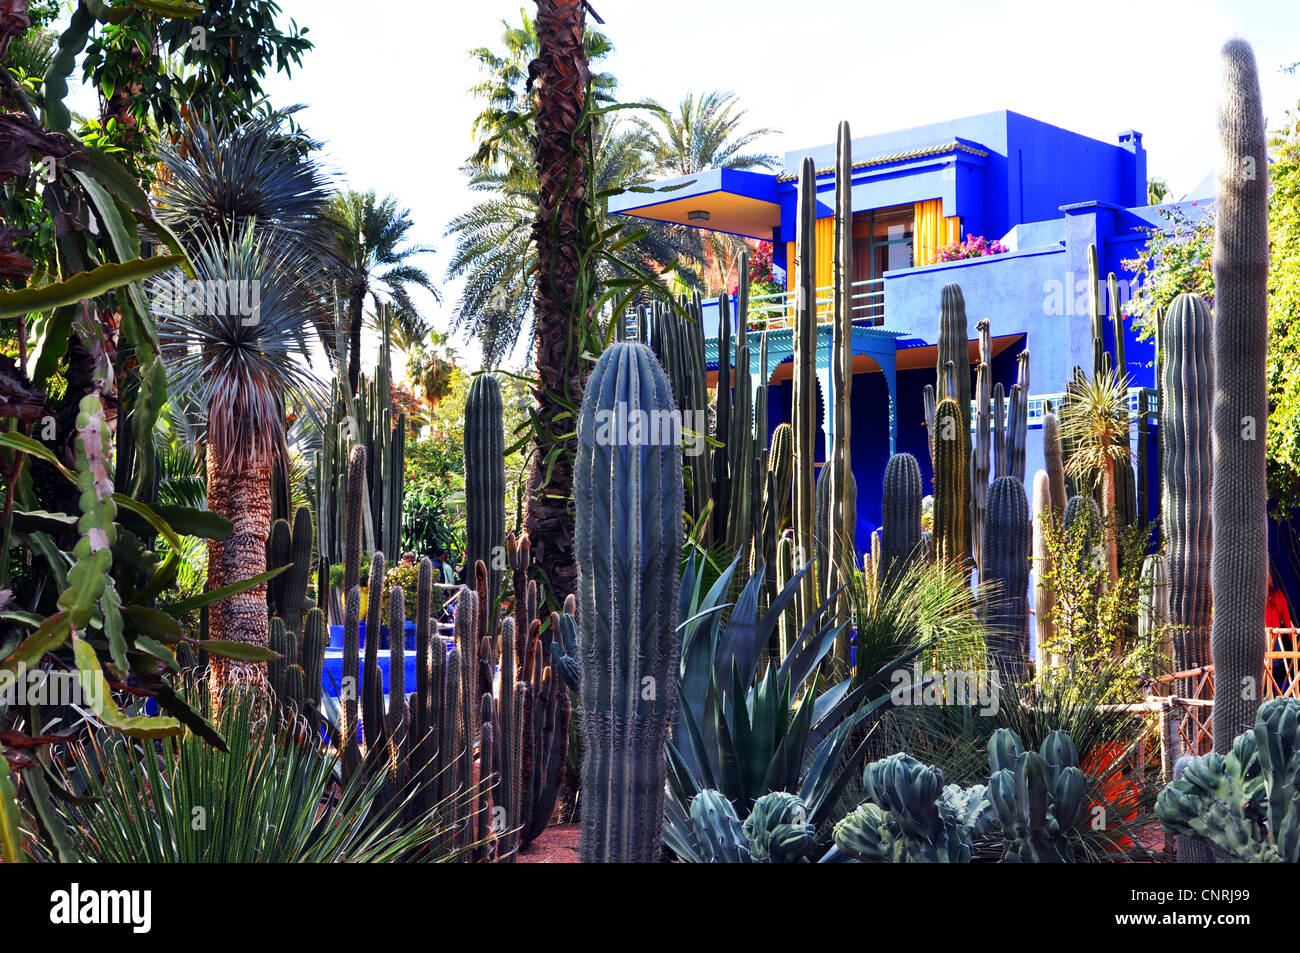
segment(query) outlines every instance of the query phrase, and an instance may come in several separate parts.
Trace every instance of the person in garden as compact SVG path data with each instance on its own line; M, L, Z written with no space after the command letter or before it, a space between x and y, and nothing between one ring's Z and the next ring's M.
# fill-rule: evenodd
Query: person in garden
M1275 636L1272 647L1273 651L1292 651L1295 644L1293 626L1285 595L1275 587L1273 576L1270 572L1268 579L1268 593L1266 607L1266 628ZM1286 692L1289 684L1287 662L1283 659L1276 659L1273 664L1273 678L1280 692ZM1273 632L1279 629L1292 631Z

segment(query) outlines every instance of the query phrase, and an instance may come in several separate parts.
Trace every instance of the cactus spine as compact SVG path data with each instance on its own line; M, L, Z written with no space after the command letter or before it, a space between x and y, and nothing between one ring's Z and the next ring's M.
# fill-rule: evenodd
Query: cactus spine
M816 402L815 370L817 342L814 265L815 261L816 171L812 157L804 157L799 170L795 259L795 287L796 295L793 340L793 380L792 413L794 481L793 515L795 560L801 564L809 559L814 552L815 482L814 452L815 448L814 413ZM816 610L817 597L815 573L806 573L796 600L795 625L800 629Z
M1023 681L1028 671L1029 644L1027 592L1030 560L1030 527L1029 510L1023 485L1016 477L1004 476L994 481L990 490L985 523L985 576L993 588L983 599L982 613L988 636L989 653L1003 680Z
M584 745L583 790L589 809L582 812L582 860L589 861L653 862L661 853L666 773L665 746L677 703L676 675L678 651L677 614L683 527L682 457L678 447L617 445L598 437L599 421L621 403L653 413L673 406L668 380L648 347L622 342L604 351L586 386L579 422L575 485L580 605L579 613Z
M502 556L505 539L505 482L503 409L500 385L496 377L490 374L479 374L471 383L465 409L464 450L466 477L466 547L467 564L472 570L481 559L488 572L484 604L480 605L480 636L496 633L497 608L503 580Z
M1213 266L1215 277L1213 446L1212 515L1214 535L1211 570L1213 596L1212 649L1216 675L1216 701L1213 711L1215 751L1228 752L1237 734L1253 725L1262 689L1265 607L1268 570L1265 434L1268 412L1267 384L1268 294L1268 166L1266 133L1253 50L1245 41L1233 38L1223 48L1223 88L1219 106L1220 160L1217 167L1216 220Z
M1169 584L1169 622L1172 628L1175 670L1190 670L1209 664L1212 606L1210 574L1214 536L1211 515L1212 442L1211 437L1211 401L1214 390L1214 357L1211 347L1211 316L1209 306L1197 295L1181 294L1174 299L1164 318L1164 348L1161 420L1166 468L1162 474L1164 524ZM1193 694L1191 680L1180 680L1176 691L1185 698Z

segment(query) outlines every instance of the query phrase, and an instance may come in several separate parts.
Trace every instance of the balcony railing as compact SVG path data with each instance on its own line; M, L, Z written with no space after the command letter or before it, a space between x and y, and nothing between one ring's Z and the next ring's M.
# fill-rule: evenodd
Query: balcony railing
M746 326L752 331L775 330L793 327L797 292L787 291L750 297ZM854 282L851 287L850 307L854 324L873 326L882 325L884 318L884 281L880 278ZM815 312L818 325L830 323L833 317L833 287L816 288Z

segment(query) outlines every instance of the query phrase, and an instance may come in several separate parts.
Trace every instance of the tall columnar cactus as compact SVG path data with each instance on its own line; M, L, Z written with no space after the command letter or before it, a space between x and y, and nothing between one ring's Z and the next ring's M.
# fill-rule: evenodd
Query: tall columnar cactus
M432 754L432 746L425 747L425 736L430 727L433 710L433 701L431 689L432 667L431 653L441 650L441 643L434 644L436 637L434 620L432 615L433 593L433 567L430 558L424 557L419 562L417 581L416 620L416 683L413 703L410 708L410 736L417 763Z
M795 266L795 308L793 342L793 384L792 407L794 479L794 534L795 560L801 564L812 558L814 550L815 492L815 471L814 467L816 387L815 371L817 343L815 269L816 170L812 157L804 157L799 170L796 230ZM796 601L796 626L800 629L816 610L817 596L815 573L805 573Z
M827 501L823 533L829 541L829 558L822 580L822 598L827 601L851 573L856 562L854 543L857 489L851 465L851 421L850 410L853 373L852 318L853 282L852 148L849 124L841 121L838 131L835 173L835 194L832 259L833 282L831 339L829 412L833 421L833 443L827 450Z
M1093 375L1099 378L1113 369L1113 364L1105 346L1105 317L1101 297L1101 285L1096 244L1089 244L1087 251L1088 276L1088 295L1093 357Z
M345 781L353 775L360 763L358 732L359 687L360 682L359 661L359 641L361 596L359 586L354 585L348 590L345 601L344 630L344 649L342 667L342 683L340 687L341 714L340 729L340 744L343 754L343 776Z
M672 396L667 379L648 347L621 342L604 351L587 383L578 424L578 451L575 471L576 535L579 576L579 646L582 662L582 729L584 738L582 859L586 862L652 862L660 856L666 779L665 746L677 704L676 674L678 651L677 616L683 529L682 458L679 447L630 443L601 425L620 405L650 413L672 409Z
M719 330L717 341L718 368L715 391L715 409L714 438L716 442L712 455L712 487L713 507L711 519L711 532L713 540L724 540L727 534L726 522L730 509L731 488L730 451L729 444L731 433L733 372L732 359L731 324L732 318L729 296L723 294L718 297ZM741 316L743 337L744 316Z
M1042 425L1045 468L1048 476L1051 505L1057 520L1062 519L1068 500L1063 453L1058 418L1054 412L1049 411L1043 415Z
M1023 484L1013 476L999 477L992 485L987 506L985 530L985 578L991 587L982 600L981 612L987 633L989 653L1003 679L1022 681L1028 671L1029 644L1028 593L1031 533L1029 510Z
M357 445L352 449L349 459L345 515L344 572L344 591L349 593L352 588L360 585L362 543L364 528L364 511L366 490L367 452L364 446Z
M776 587L778 592L782 592L795 576L795 543L791 534L783 534L777 542L775 567ZM797 631L792 610L786 609L778 619L778 659L784 659L792 649Z
M953 398L945 398L936 407L934 430L934 518L936 554L940 560L953 565L963 565L969 553L969 484L966 473L968 461L969 430L965 430L960 408Z
M901 453L891 457L886 468L883 485L880 574L883 579L895 578L918 557L921 540L922 480L918 462L911 454Z
M480 606L480 636L496 633L497 606L502 586L505 536L505 481L503 407L500 385L494 374L480 374L472 381L466 401L464 435L464 447L466 482L466 547L467 565L472 569L480 559L488 569L486 593L487 604Z
M319 709L322 696L322 683L324 659L326 648L326 618L321 608L312 608L305 617L301 642L300 660L304 673L305 701L313 708Z
M1195 669L1211 663L1210 639L1213 602L1210 581L1211 559L1215 535L1211 517L1212 444L1211 409L1215 371L1210 308L1198 295L1182 294L1176 297L1164 316L1164 352L1160 430L1163 438L1166 467L1162 473L1162 505L1169 585L1169 623L1172 629L1175 671ZM1176 692L1187 698L1193 693L1192 680L1180 680Z
M378 651L380 646L382 621L382 597L385 575L385 558L382 552L376 551L371 555L367 600L364 664L362 679L362 722L365 741L371 750L381 745L384 734L384 702L382 678L378 662Z
M731 420L727 449L730 459L729 513L725 517L727 550L739 554L742 566L748 563L748 548L752 535L752 508L755 504L756 492L752 484L754 476L755 439L753 415L749 348L747 335L742 331L736 338L734 385ZM747 265L742 262L742 271L747 274Z
M939 396L954 399L960 407L965 434L969 434L971 422L971 394L969 341L964 297L960 285L951 282L942 288L938 338L936 375L940 385ZM945 374L945 367L948 362L952 362L955 378L955 392L946 392L942 385Z
M1265 434L1268 411L1266 378L1268 326L1268 165L1266 132L1254 56L1249 44L1235 37L1223 47L1223 82L1219 110L1220 158L1217 169L1215 242L1213 260L1216 289L1214 328L1213 480L1212 485L1214 540L1211 567L1213 597L1212 650L1215 667L1216 694L1213 712L1215 750L1223 754L1231 748L1235 735L1253 724L1262 691L1265 609L1268 569Z
M975 397L975 439L972 445L969 474L971 485L970 499L972 555L977 571L982 564L983 524L992 462L991 367L987 359L982 359L978 367ZM983 320L977 326L980 334L982 358L986 349L986 342L989 332L989 321Z
M1037 471L1033 486L1033 537L1034 613L1037 655L1040 671L1050 664L1049 648L1055 637L1053 615L1056 599L1051 577L1051 557L1049 543L1049 533L1057 518L1051 499L1050 480L1047 471Z
M407 760L409 754L408 719L405 678L405 593L401 587L394 585L388 593L389 606L390 658L388 705L385 739L388 746L390 773L396 781L399 790L404 786L406 778Z

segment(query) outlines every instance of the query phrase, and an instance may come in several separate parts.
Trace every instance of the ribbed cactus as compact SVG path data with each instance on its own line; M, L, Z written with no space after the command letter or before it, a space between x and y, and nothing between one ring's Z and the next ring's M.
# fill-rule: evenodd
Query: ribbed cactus
M986 628L989 653L1003 680L1023 681L1028 671L1029 643L1028 594L1031 535L1029 510L1023 485L1015 476L999 477L991 486L986 513L984 578L991 587L981 602L981 614Z
M777 541L775 566L776 588L778 592L783 591L795 576L795 544L792 535L784 534ZM795 619L792 611L788 609L779 616L778 624L779 658L784 659L792 649L798 631L795 626Z
M936 407L933 438L934 446L934 526L937 559L953 565L964 565L969 551L969 484L966 472L969 455L969 431L965 429L960 407L953 398L945 398Z
M389 690L386 732L386 739L390 747L390 756L400 767L405 759L407 738L408 716L405 679L405 592L400 586L393 586L388 593L389 610L390 656Z
M886 467L883 488L881 538L881 576L885 579L897 578L912 562L919 558L922 528L921 515L923 490L919 464L911 454L901 453L891 457Z
M454 686L459 704L459 718L455 714L458 709L447 707L443 718L447 722L458 722L455 747L444 748L455 761L454 775L461 790L468 790L473 786L472 754L481 722L480 711L479 618L480 606L477 593L472 588L463 588L458 596L454 633L458 669ZM473 838L466 832L462 832L463 845ZM449 680L451 666L449 660Z
M971 487L970 499L972 556L978 571L982 563L983 524L992 462L991 366L985 356L989 331L989 321L983 320L976 325L980 335L982 360L978 367L975 397L975 438L971 450L969 476Z
M362 723L365 741L371 750L381 745L384 734L384 707L382 677L378 662L378 651L380 646L382 621L382 598L385 575L385 558L383 552L375 551L371 557L367 596L366 630L362 687Z
M602 423L620 405L652 413L672 409L672 395L665 375L647 346L621 342L603 352L587 383L578 424L578 452L575 470L576 536L579 577L579 649L582 661L582 729L584 738L582 859L586 862L652 862L660 856L666 779L665 746L677 703L677 616L683 529L682 455L678 446L631 444L602 436Z
M729 445L731 433L733 379L731 326L732 316L729 296L723 294L718 297L719 332L717 340L718 367L715 390L715 407L714 438L717 444L713 449L711 462L713 507L711 519L713 540L720 541L727 538L727 520L730 510L731 488L730 452ZM741 316L741 335L745 337L744 316Z
M466 399L464 437L466 491L466 563L472 570L480 559L487 568L486 604L480 605L480 636L496 633L497 606L503 579L505 534L505 478L503 408L500 384L493 374L480 374L473 379Z
M419 561L417 581L416 621L416 683L413 703L410 707L410 737L412 742L413 758L418 764L432 755L432 745L425 746L425 736L430 727L433 710L433 699L431 691L432 663L431 656L436 651L441 651L441 643L434 644L436 637L432 613L433 597L433 563L427 556Z
M345 601L344 630L344 650L342 666L340 741L340 746L343 752L343 776L345 781L354 774L360 762L358 735L358 719L360 674L359 670L360 588L355 585L348 590Z
M344 576L344 589L345 593L360 584L362 542L364 526L364 511L366 487L367 451L363 445L354 446L349 457L346 505L345 511Z
M310 507L302 506L295 512L292 532L286 520L277 520L268 541L268 569L290 567L268 584L268 600L272 615L283 619L287 631L301 635L304 615L307 609L307 588L313 567L312 556L314 534Z
M832 421L832 445L827 448L827 477L825 514L820 519L823 534L829 539L829 562L820 578L823 600L828 600L851 575L856 564L855 545L857 487L852 470L850 405L853 376L852 316L853 276L852 146L849 124L841 121L838 129L835 176L832 264L833 283L830 370L830 393L825 396ZM846 632L840 654L847 663L848 653ZM841 608L841 618L848 618Z
M1265 431L1269 412L1267 392L1268 290L1268 164L1266 131L1253 50L1244 40L1233 38L1223 47L1223 82L1219 110L1220 159L1217 168L1215 243L1213 257L1216 292L1213 326L1214 364L1212 520L1214 529L1211 575L1213 596L1212 651L1215 668L1216 696L1213 712L1215 751L1228 752L1237 733L1252 726L1261 700L1268 563Z
M305 618L301 643L300 661L304 671L305 700L313 707L318 708L321 702L323 667L326 648L326 617L319 607L310 609Z
M1063 455L1058 418L1054 412L1049 411L1044 414L1042 424L1045 468L1049 479L1049 488L1052 508L1058 520L1062 518L1068 499Z
M1191 670L1211 663L1210 640L1213 603L1210 582L1211 556L1215 538L1211 519L1212 439L1211 401L1214 390L1214 356L1211 348L1212 322L1209 306L1198 295L1182 294L1176 297L1165 314L1161 422L1166 467L1162 474L1162 506L1169 591L1169 623L1172 629L1175 670ZM1191 680L1180 680L1176 693L1190 698L1194 688Z
M938 336L936 377L941 385L945 376L945 367L948 362L952 362L955 378L955 391L939 390L940 399L949 398L956 400L961 411L964 432L969 435L971 422L971 389L968 326L963 294L960 285L951 282L942 288Z
M271 687L283 702L287 702L286 672L288 667L296 663L296 647L291 633L287 632L283 620L277 617L270 620L268 631L268 647L279 657L267 663L267 678Z
M793 514L795 561L801 565L813 556L814 550L815 496L815 469L814 465L816 389L815 371L817 344L815 268L816 169L812 158L805 156L801 163L798 180L794 285L795 305L793 340L793 380L792 413L794 477ZM796 601L795 623L799 629L812 617L818 603L815 573L805 573Z
M1056 512L1052 505L1050 487L1050 479L1046 471L1038 471L1035 475L1033 487L1033 535L1034 613L1037 657L1040 671L1051 664L1048 649L1055 637L1053 614L1055 603L1055 591L1050 578L1051 568L1051 557L1049 544L1049 529L1056 521Z

